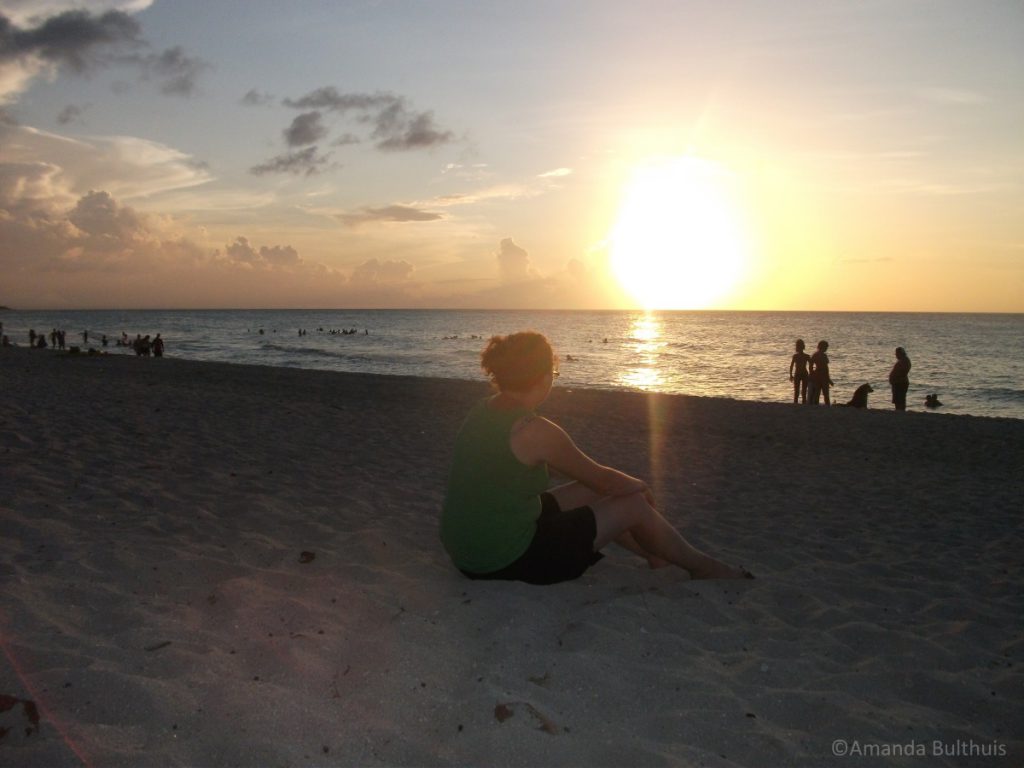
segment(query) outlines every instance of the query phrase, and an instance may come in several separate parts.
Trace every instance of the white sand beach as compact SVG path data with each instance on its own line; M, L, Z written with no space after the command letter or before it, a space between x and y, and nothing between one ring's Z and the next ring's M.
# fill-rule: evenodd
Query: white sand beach
M550 587L468 580L452 567L438 541L437 523L453 437L469 404L487 392L485 383L359 375L118 356L76 356L38 350L0 348L0 766L1018 766L1024 764L1024 579L1021 573L1024 422L937 414L808 407L633 393L557 389L542 409L596 459L650 480L663 512L697 545L755 572L754 582L692 582L678 569L652 570L619 549L577 581Z

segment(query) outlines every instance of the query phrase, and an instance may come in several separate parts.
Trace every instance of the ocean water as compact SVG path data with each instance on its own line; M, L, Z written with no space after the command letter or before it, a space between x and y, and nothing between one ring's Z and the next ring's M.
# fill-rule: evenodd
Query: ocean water
M925 394L937 393L944 406L936 412L1024 419L1024 315L896 313L570 311L399 310L9 311L0 312L5 333L18 345L27 345L29 328L44 333L55 327L67 330L69 344L82 345L82 331L89 330L89 346L99 346L101 333L110 337L110 354L132 354L113 342L123 334L162 334L169 357L341 371L483 380L478 355L489 336L530 328L547 334L561 357L559 386L652 391L789 403L793 395L787 372L796 337L805 339L810 354L820 339L829 340L834 402L846 402L855 388L866 381L876 389L869 399L870 408L892 408L887 378L896 345L905 347L913 363L907 409L923 411ZM355 328L353 336L329 332Z

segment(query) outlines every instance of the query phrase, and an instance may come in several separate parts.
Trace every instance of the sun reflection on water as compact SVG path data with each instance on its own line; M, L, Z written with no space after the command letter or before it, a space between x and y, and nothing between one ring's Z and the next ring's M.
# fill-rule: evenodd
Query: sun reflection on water
M665 382L659 367L659 360L667 343L664 337L664 330L662 322L650 312L637 316L633 321L628 334L625 346L632 354L632 363L616 376L616 384L627 387L647 391L659 391Z

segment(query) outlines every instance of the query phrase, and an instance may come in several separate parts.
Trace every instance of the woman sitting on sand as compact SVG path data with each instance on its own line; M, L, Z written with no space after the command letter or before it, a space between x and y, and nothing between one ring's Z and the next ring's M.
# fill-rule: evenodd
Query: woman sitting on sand
M655 510L653 496L644 481L596 462L583 453L560 427L533 412L548 396L557 373L551 346L543 335L531 331L492 337L482 355L482 366L497 392L474 406L459 431L441 521L441 539L454 564L469 578L517 580L535 584L549 584L577 578L602 557L600 550L612 541L645 558L652 568L676 565L690 572L693 578L749 578L748 572L728 565L694 548ZM548 490L548 466L573 480Z

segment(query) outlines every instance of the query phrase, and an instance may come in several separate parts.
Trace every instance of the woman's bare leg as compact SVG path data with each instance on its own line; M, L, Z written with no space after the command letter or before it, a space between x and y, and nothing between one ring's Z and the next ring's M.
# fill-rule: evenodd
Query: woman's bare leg
M599 493L577 481L573 481L548 489L548 493L552 494L558 502L560 509L565 510L573 509L583 506L592 506L603 498Z
M644 549L636 540L630 531L625 531L618 536L614 540L618 545L646 559L651 569L657 569L673 565L670 562Z
M628 496L604 498L593 505L597 528L594 546L595 551L612 541L617 541L622 534L629 533L642 550L659 559L678 566L690 572L693 579L735 579L750 576L745 570L731 566L696 549L680 535L678 531L647 503L642 494L637 493Z
M577 481L573 481L547 490L556 498L561 509L566 510L586 506L594 507L598 503L607 498ZM654 569L672 565L667 561L644 549L629 531L625 531L613 539L618 545L647 560L650 567ZM595 552L600 548L595 546Z

